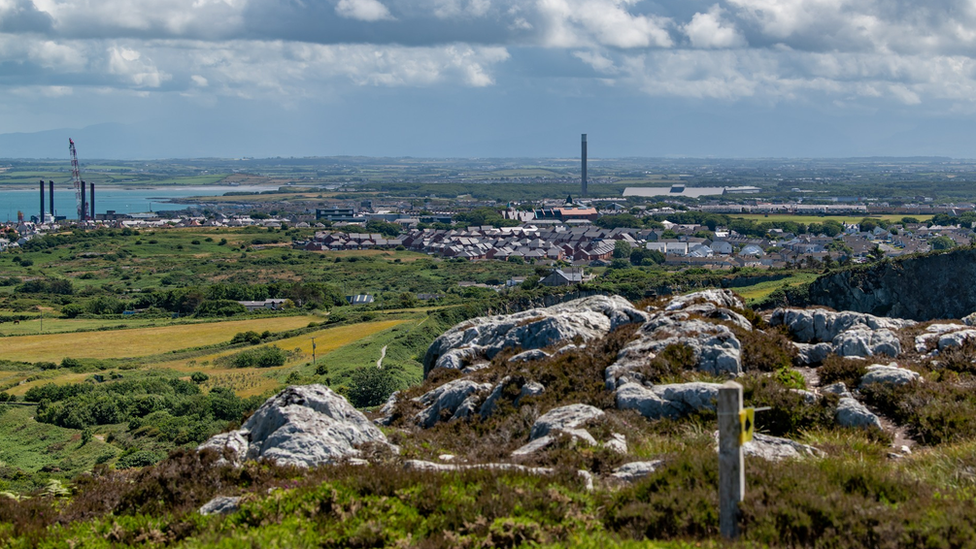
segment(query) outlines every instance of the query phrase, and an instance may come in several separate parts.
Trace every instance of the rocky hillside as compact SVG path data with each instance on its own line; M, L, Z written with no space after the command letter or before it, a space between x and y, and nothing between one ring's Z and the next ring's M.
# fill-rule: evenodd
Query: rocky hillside
M857 311L877 315L921 320L961 318L976 310L976 287L971 282L976 279L976 249L968 248L945 253L883 262L877 264L850 269L819 278L809 287L809 302L839 310Z
M976 542L976 475L976 329L961 321L927 323L849 311L785 308L758 315L729 290L710 290L637 306L619 297L594 296L549 307L464 321L435 340L426 354L424 384L393 395L381 409L366 415L324 386L293 386L268 401L237 429L138 473L103 470L78 482L71 497L35 496L28 507L0 497L0 540L65 542L207 546L221 543L379 547L625 546L628 539L685 540L718 546L716 425L715 402L719 384L734 379L743 384L746 406L769 408L756 414L758 436L747 446L747 496L741 512L745 540L767 546L903 547L938 541L949 547Z

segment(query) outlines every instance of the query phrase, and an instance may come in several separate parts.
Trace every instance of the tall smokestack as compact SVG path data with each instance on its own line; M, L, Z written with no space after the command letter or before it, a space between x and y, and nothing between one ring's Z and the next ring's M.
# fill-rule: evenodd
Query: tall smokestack
M581 160L582 170L581 183L582 181L581 194L582 197L587 197L587 134L581 134Z
M54 191L54 182L49 180L49 201L50 213L52 222L55 221L55 214Z
M45 183L43 179L40 182L40 214L39 219L42 224L45 222Z
M79 221L84 221L86 217L87 210L86 205L86 182L81 180L81 188L80 199L81 201L79 215Z
M89 185L90 203L90 219L95 221L95 192L94 183Z

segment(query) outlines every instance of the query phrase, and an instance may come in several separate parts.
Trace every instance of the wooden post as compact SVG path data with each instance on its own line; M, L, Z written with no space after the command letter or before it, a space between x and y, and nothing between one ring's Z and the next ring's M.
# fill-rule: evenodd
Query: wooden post
M742 407L742 386L736 382L728 381L719 389L717 406L719 430L719 496L720 532L726 539L737 539L740 533L739 518L739 502L743 501L745 489L743 450L739 443L740 426L739 413Z

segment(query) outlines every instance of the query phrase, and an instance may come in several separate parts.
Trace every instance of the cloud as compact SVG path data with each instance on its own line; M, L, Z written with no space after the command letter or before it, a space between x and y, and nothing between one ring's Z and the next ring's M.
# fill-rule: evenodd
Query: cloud
M746 40L733 25L722 20L724 11L717 3L704 13L696 13L688 24L682 25L682 30L689 38L692 46L698 48L725 48L742 47L746 45Z
M363 21L371 22L394 19L386 6L377 0L340 0L336 6L336 13L341 17Z
M52 29L53 19L49 14L39 10L31 0L0 0L0 32L46 32Z

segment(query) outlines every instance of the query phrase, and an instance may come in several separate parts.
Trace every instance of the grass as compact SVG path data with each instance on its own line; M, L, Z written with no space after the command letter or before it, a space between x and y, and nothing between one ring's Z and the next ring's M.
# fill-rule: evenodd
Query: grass
M741 296L750 305L757 302L781 288L799 286L811 282L821 275L817 273L803 272L795 275L788 278L779 280L762 282L754 285L735 288L735 292Z
M123 330L44 335L23 336L3 339L3 359L33 362L43 361L60 362L64 357L105 359L114 358L141 357L228 341L239 332L268 330L278 332L307 326L309 322L322 320L313 316L290 316L245 320L191 324Z
M93 467L100 456L117 454L120 450L102 442L97 437L82 445L80 430L66 429L34 421L33 416L35 408L31 406L11 406L6 413L0 415L0 430L3 442L0 446L0 467L14 467L30 472L36 472L44 466L53 464L62 471L68 473L89 470Z

